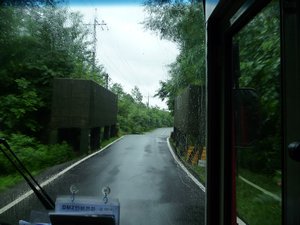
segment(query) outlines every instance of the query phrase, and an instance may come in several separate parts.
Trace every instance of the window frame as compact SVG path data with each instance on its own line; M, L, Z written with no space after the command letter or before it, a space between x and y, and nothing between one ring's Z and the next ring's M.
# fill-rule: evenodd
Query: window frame
M232 50L233 36L239 31L264 8L271 0L258 0L236 1L231 0L229 1L220 1L210 16L207 21L206 39L207 53L207 105L207 138L207 170L206 193L206 224L236 224L237 215L236 215L235 192L235 155L232 146L233 142L232 127L232 86L233 82L232 71Z

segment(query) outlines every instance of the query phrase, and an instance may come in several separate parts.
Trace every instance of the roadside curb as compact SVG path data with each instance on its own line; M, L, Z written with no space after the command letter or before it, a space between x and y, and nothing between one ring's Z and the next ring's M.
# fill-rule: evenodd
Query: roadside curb
M196 178L195 177L184 165L178 158L176 154L174 153L174 149L172 147L170 143L170 139L168 136L167 141L169 149L169 150L171 153L173 157L176 162L181 168L191 179L204 193L206 190L205 186Z
M194 182L203 192L206 192L206 189L203 184L198 181L190 172L178 158L176 154L174 153L174 149L172 147L170 143L169 136L167 139L168 146L171 153L173 157L176 162L182 169ZM238 217L237 218L237 224L240 225L245 225L247 224Z
M103 148L98 150L99 151L94 152L91 154L83 158L71 165L59 172L60 173L55 174L48 179L41 183L41 187L43 187L49 184L67 172L81 163L94 156L102 152L107 149L112 145L124 138L124 136L121 136L121 137L117 139ZM2 214L14 206L28 197L34 193L32 192L34 191L30 190L20 196L16 199L0 209L0 215Z

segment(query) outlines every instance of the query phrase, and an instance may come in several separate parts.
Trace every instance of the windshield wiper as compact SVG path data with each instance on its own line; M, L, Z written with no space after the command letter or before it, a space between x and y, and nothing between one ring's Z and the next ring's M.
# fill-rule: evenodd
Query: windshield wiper
M13 152L8 143L4 138L0 138L0 149L3 153L4 155L11 163L21 175L22 176L33 191L37 197L47 210L54 210L55 208L55 203L42 187L39 184L25 166L20 160L14 152ZM4 150L1 146L1 143L5 148Z

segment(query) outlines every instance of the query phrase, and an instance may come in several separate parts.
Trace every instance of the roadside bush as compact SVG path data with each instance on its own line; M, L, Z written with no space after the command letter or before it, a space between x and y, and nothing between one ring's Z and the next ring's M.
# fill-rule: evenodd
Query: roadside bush
M65 143L53 145L44 145L39 142L34 138L21 134L12 134L8 141L12 149L24 165L31 171L37 171L41 169L61 163L65 162L73 158L74 158L74 154L70 146ZM1 152L0 157L0 175L6 175L11 174L16 172L15 168L11 164L4 156Z

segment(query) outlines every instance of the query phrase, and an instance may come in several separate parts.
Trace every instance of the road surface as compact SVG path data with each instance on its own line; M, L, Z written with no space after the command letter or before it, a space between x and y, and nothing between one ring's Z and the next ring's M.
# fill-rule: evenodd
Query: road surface
M167 143L167 138L170 134L171 128L161 128L142 135L127 135L107 149L85 161L72 169L45 187L46 191L55 199L57 195L65 195L70 193L69 188L72 184L76 185L79 189L78 195L93 195L102 197L101 191L102 187L108 185L111 189L111 193L110 197L118 198L121 205L121 225L164 225L168 224L177 225L196 225L204 224L204 217L205 199L204 194L200 189L175 162L169 150ZM29 219L30 211L44 208L33 194L14 207L0 215L0 221L6 221L16 225L18 219Z

